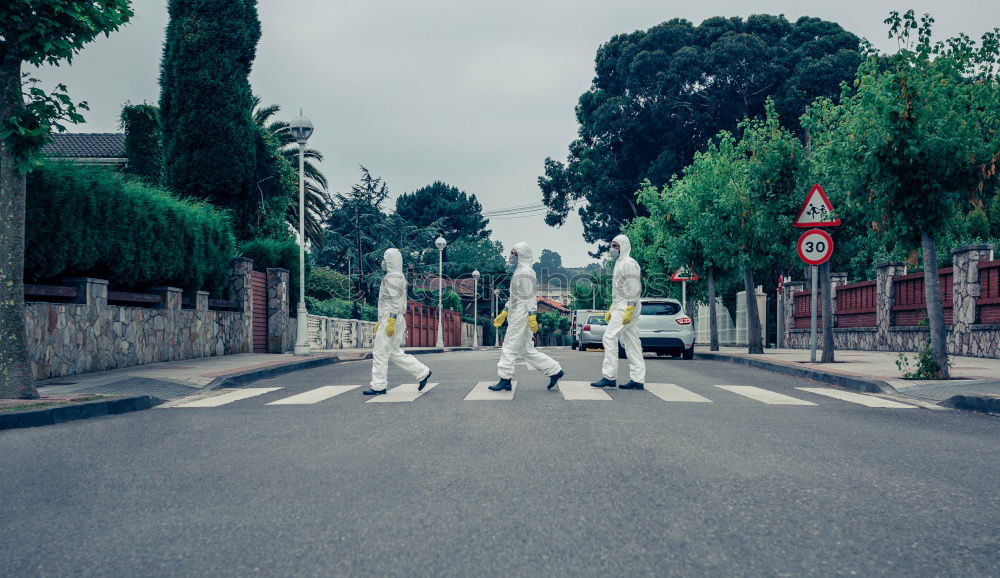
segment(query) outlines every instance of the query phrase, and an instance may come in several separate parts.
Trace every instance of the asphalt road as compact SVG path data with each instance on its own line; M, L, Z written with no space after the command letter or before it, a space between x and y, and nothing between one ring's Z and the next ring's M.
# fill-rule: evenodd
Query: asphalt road
M796 388L834 389L817 383L717 361L648 358L647 383L677 384L667 393L705 402L667 401L648 391L608 390L609 401L569 401L558 391L545 391L546 377L520 366L512 401L465 401L477 381L495 381L496 351L422 355L439 385L411 403L366 403L360 392L367 384L370 361L346 363L250 384L248 388L281 388L216 407L172 407L38 428L0 431L0 576L636 576L1000 576L1000 419L955 411L869 407ZM567 380L588 381L598 378L601 354L548 349L565 366ZM333 384L362 386L304 406L266 404ZM815 405L774 405L718 385L756 387ZM391 369L392 384L413 380Z

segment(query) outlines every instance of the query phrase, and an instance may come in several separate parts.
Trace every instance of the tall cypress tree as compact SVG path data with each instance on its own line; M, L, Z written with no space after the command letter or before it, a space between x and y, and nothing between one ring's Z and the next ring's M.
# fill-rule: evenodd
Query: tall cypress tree
M169 0L169 19L161 64L160 87L160 111L163 135L163 180L167 187L180 194L204 199L217 206L231 209L237 224L246 221L245 214L252 204L251 195L256 159L256 131L251 114L253 103L248 79L261 31L255 0Z

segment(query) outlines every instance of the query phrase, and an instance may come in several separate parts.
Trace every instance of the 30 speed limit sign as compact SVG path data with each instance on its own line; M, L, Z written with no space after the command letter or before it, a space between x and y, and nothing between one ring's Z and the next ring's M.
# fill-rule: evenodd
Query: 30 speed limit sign
M833 241L830 235L820 229L811 229L800 236L797 246L798 255L806 264L813 265L819 265L827 261L832 254L833 248Z

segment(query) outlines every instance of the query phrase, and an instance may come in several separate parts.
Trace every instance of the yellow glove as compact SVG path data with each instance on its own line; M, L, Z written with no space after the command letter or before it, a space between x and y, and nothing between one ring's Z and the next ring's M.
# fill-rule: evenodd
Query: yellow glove
M374 334L377 334L379 330L380 324L380 322L377 322L374 328Z
M629 324L632 320L635 308L636 307L632 305L627 306L627 307L622 320L623 324Z
M604 316L604 319L606 323L610 322L611 316L611 312L610 307L606 312Z
M508 314L507 310L505 309L494 319L493 323L494 327L498 328L504 324L507 318Z
M387 320L386 331L386 335L390 337L394 335L396 323L396 317L391 317Z
M528 319L530 331L533 333L537 333L539 329L537 319L535 315L530 315Z

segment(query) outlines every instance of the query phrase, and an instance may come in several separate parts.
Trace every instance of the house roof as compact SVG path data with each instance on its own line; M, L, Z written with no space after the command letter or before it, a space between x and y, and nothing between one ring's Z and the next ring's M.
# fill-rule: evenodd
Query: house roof
M49 158L115 158L125 159L125 133L57 133L52 135L51 141L43 147L43 154Z
M537 300L539 303L543 303L551 308L563 313L568 313L571 311L570 308L557 301L548 298L538 297Z

